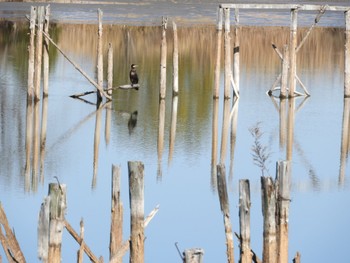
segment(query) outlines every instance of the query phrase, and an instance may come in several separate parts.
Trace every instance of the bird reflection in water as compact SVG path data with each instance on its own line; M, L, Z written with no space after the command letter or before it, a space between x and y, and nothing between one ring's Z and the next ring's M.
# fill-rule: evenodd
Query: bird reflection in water
M132 134L133 131L136 126L137 122L138 111L134 111L131 115L128 122L128 126L129 134Z

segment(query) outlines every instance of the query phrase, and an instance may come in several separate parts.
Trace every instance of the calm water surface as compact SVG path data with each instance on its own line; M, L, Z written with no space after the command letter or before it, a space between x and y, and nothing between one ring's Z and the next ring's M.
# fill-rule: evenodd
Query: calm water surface
M145 213L147 214L159 203L160 211L146 229L145 262L182 262L173 243L178 242L180 249L199 247L205 249L204 262L227 262L224 227L212 165L213 109L218 108L216 149L226 165L232 227L234 232L239 232L238 217L238 180L248 178L251 184L251 246L261 258L262 248L262 223L260 181L261 170L253 164L251 147L254 141L248 129L259 123L263 133L262 143L267 146L271 154L268 165L270 176L275 177L275 161L286 159L286 146L281 140L279 114L272 99L266 95L281 70L279 59L271 48L271 42L281 48L287 42L289 34L285 28L242 28L241 48L240 97L237 107L235 141L231 143L228 135L227 150L221 154L223 96L218 100L212 99L216 53L216 32L214 27L179 27L179 89L175 143L172 147L170 135L173 103L171 94L172 80L171 66L172 34L170 30L168 36L168 56L167 97L165 103L165 130L163 140L159 140L159 68L160 32L158 27L105 26L104 43L112 42L114 49L114 86L128 83L129 64L137 62L141 87L139 91L115 91L111 103L96 111L96 106L68 97L73 94L94 89L53 47L50 52L50 70L49 97L37 104L40 117L43 105L47 104L47 133L44 150L41 149L37 169L31 161L30 172L26 174L26 124L27 52L28 39L27 30L1 29L0 34L0 148L0 199L28 262L37 262L37 223L40 206L55 176L67 186L67 219L78 231L80 218L85 218L85 240L95 254L108 259L110 213L111 165L115 164L121 167L122 200L124 204L124 240L129 236L128 161L139 160L145 164ZM289 227L289 253L290 261L298 250L304 262L340 262L347 257L347 238L350 234L350 212L346 208L350 199L348 151L342 151L342 143L349 130L343 128L344 101L343 96L344 76L344 32L342 28L330 29L323 28L314 31L299 54L297 73L312 95L308 98L301 97L294 100L295 107L294 136L292 155L292 185ZM91 76L96 76L96 25L64 25L53 27L51 34L61 48ZM63 237L63 262L74 262L78 246L65 231ZM136 127L128 128L130 113L138 112ZM101 123L99 144L94 144L96 123ZM235 256L238 261L238 243L235 239ZM95 96L86 96L89 102L95 103ZM221 73L221 91L223 88L223 67ZM123 262L129 262L126 255ZM5 259L2 249L0 255Z

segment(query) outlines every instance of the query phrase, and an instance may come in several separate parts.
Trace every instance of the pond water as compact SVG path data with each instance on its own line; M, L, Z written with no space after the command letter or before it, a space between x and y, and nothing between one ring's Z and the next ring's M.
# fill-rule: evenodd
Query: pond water
M216 55L216 36L215 23L208 26L179 27L179 93L177 102L172 100L172 31L168 31L168 53L167 94L165 102L164 139L159 136L159 124L160 28L155 26L132 26L110 25L104 27L104 54L107 54L107 43L111 42L114 50L114 86L127 84L130 63L138 63L140 90L117 90L113 92L113 101L96 110L96 97L92 95L84 97L89 103L70 98L70 95L92 90L91 84L54 48L50 47L49 97L38 102L34 111L43 123L44 106L47 107L47 128L45 141L40 127L35 133L41 144L38 162L33 162L26 152L26 141L28 46L27 28L1 27L0 34L0 150L0 199L28 263L37 261L37 228L40 206L48 192L48 183L59 181L67 186L67 219L78 232L80 218L85 220L85 240L94 253L108 259L111 196L111 168L114 163L121 167L121 196L124 206L124 241L129 235L128 161L142 161L145 167L145 215L159 204L160 209L145 231L145 262L182 262L174 245L177 241L180 250L195 247L204 248L204 262L227 262L225 235L216 182L215 166L220 159L226 166L232 230L239 233L238 201L238 183L240 179L249 179L251 187L251 247L261 259L263 232L260 185L261 170L253 163L252 150L254 139L248 130L258 124L262 132L261 143L266 146L270 154L267 164L269 176L275 177L275 162L287 159L287 147L283 131L280 127L279 102L266 95L281 70L281 62L271 47L271 42L281 49L289 37L288 27L245 27L241 28L240 63L240 95L224 148L221 147L224 103L223 94L224 70L221 66L220 99L213 100L214 74ZM349 131L344 125L347 121L345 106L349 102L344 99L344 28L316 28L298 54L297 73L312 96L291 99L284 105L295 108L292 150L288 152L292 166L292 177L289 225L289 262L299 250L303 262L340 262L347 257L347 238L350 234L350 212L346 208L350 199L348 149L347 142ZM97 26L89 24L58 24L51 28L51 35L60 47L91 76L96 77ZM75 261L78 246L68 232L63 232L62 263ZM177 106L176 133L171 133L174 102ZM131 114L137 110L137 123L133 128L128 125ZM235 238L235 258L238 263L239 247ZM299 31L299 40L306 30ZM0 255L5 261L5 255L2 249ZM129 262L127 254L122 262ZM96 130L101 131L98 139Z

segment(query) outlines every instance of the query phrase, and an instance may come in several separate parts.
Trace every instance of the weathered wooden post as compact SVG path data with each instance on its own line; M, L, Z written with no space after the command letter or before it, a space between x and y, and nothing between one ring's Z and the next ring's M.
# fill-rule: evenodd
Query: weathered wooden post
M111 220L110 243L109 249L110 255L110 260L115 256L122 245L123 237L123 205L121 199L120 178L121 180L120 171L120 166L112 165L112 183L111 200L112 198L111 207ZM116 262L122 262L122 256L115 261Z
M296 80L295 78L296 74L296 58L297 38L297 19L298 9L292 9L291 12L291 19L289 47L289 56L290 60L289 69L289 97L293 97L295 96Z
M350 97L350 11L346 11L345 14L345 63L344 90L344 97Z
M44 38L43 58L43 97L44 97L48 96L48 92L49 74L49 40L46 38ZM50 9L50 5L49 5L45 7L44 27L44 31L48 36L49 34L49 25Z
M101 90L103 89L103 50L102 52L103 41L102 37L103 31L102 21L103 13L101 9L98 9L98 36L97 55L97 83ZM97 101L101 101L102 99L102 94L101 94L98 89L97 94Z
M65 213L66 205L66 186L61 184L51 183L50 182L49 187L50 204L49 223L49 245L48 258L48 262L53 263L61 263L61 248L63 229L65 225L64 222Z
M217 184L219 196L219 198L221 210L223 214L225 231L226 238L227 252L226 250L227 256L227 262L229 263L233 263L234 261L234 246L233 239L232 226L230 220L229 203L227 190L225 165L223 164L218 164L217 167Z
M143 163L136 161L128 161L129 177L129 189L131 216L131 228L130 251L130 263L139 263L144 262L144 167Z
M300 263L301 261L301 256L299 252L298 251L293 259L293 263Z
M217 18L217 28L216 26L217 32L217 45L216 54L215 73L215 83L214 87L213 98L219 98L220 80L221 59L221 54L222 38L222 34L223 14L223 10L220 6L218 9Z
M283 49L282 66L282 72L281 83L280 98L286 98L288 95L287 96L288 79L289 61L289 52L288 45L285 45Z
M34 91L35 101L41 100L40 99L40 88L41 78L42 64L43 36L42 31L43 33L44 12L44 6L40 6L39 8L38 6L38 26L36 40L35 62L34 69L35 70L34 75Z
M48 255L49 233L49 225L50 203L50 196L46 196L48 197L45 197L43 203L41 204L41 208L39 213L38 232L38 258L44 263L48 262Z
M236 88L236 92L239 92L239 85L240 65L240 44L239 15L239 10L237 7L235 10L235 19L234 38L233 58L233 78L234 84ZM238 96L238 94L234 94L237 96Z
M79 249L77 253L77 261L78 263L82 263L83 262L84 252L84 224L83 219L81 219L80 224L80 235L81 241Z
M262 176L261 179L262 206L262 211L264 219L263 220L263 262L277 263L277 241L276 236L277 238L276 219L276 201L275 186L273 181L271 177L266 177Z
M177 26L175 22L173 20L173 33L174 37L173 42L174 40L173 46L174 44L173 51L173 95L178 95L179 89L178 91L179 86L178 75L178 41Z
M202 263L203 261L204 250L200 248L193 248L191 249L187 249L183 252L184 256L184 263Z
M231 98L230 90L231 84L231 78L232 74L231 65L231 48L230 27L230 11L229 7L224 9L225 21L224 42L224 53L225 71L225 75L224 94L224 98L227 99Z
M250 208L251 204L250 197L250 185L248 180L241 179L239 182L239 214L240 236L240 263L252 263L252 254L250 244Z
M31 8L30 21L30 28L29 26L30 32L30 37L28 51L29 51L28 60L28 89L27 94L28 100L29 100L33 99L34 93L34 70L35 50L35 43L34 45L35 39L35 28L37 13L37 8L32 6Z
M288 262L288 230L289 212L290 194L291 172L291 168L290 161L280 161L276 163L276 180L277 188L276 186L278 207L277 211L278 229L279 233L278 234L278 262Z
M113 50L112 45L113 44L109 43L108 54L107 77L107 93L108 95L112 95L113 83Z
M161 47L161 53L160 72L160 99L165 99L166 95L166 77L167 57L167 43L166 39L167 21L167 17L162 17L162 28Z

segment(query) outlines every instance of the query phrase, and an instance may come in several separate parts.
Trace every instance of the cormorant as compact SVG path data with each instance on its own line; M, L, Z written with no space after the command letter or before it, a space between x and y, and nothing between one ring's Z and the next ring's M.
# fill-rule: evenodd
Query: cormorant
M136 70L137 65L135 64L131 64L131 69L129 75L131 83L131 86L135 85L133 84L138 84L138 79L139 81L138 76Z

